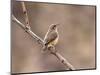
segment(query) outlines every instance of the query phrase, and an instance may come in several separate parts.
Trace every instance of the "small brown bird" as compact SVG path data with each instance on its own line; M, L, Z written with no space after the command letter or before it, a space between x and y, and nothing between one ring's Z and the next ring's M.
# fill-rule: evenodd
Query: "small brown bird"
M54 24L50 25L50 26L47 33L46 34L44 39L45 45L43 49L44 51L50 47L53 46L54 47L58 42L59 36L57 26L60 24Z

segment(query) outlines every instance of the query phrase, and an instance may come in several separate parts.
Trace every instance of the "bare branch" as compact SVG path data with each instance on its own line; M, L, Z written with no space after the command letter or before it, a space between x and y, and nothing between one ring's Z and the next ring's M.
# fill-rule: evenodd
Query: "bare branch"
M26 29L25 25L18 20L16 18L13 14L12 16L12 20L18 23L18 25L22 28L31 36L36 40L39 41L37 42L43 45L44 43L44 41L38 36L34 33L33 33L31 29L26 30Z
M38 43L40 43L43 47L44 45L44 40L43 40L33 32L32 31L31 29L26 30L25 25L23 24L12 15L12 20L18 23L18 25L24 29L24 31L25 29L27 33L35 39L36 39ZM75 68L62 56L57 52L54 50L48 49L48 52L49 50L51 54L52 54L59 59L60 62L65 65L66 69L68 68L70 70L75 70ZM54 47L54 49L55 49L55 48Z
M60 62L61 60L61 64L62 63L70 70L75 70L75 68L63 57L57 52L53 53L51 53L59 59Z
M29 20L28 17L27 10L25 6L25 3L23 2L21 2L23 13L25 16L26 27L30 28Z

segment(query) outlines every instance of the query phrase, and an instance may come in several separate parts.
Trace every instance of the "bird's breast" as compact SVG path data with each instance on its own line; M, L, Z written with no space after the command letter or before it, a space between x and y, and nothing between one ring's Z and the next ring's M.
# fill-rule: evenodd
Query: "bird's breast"
M59 37L56 38L56 39L52 41L49 45L51 46L51 45L55 46L58 42Z

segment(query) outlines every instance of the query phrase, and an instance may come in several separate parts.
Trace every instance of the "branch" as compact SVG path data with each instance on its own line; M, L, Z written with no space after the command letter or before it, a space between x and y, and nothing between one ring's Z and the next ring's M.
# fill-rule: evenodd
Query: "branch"
M60 62L61 60L61 64L62 63L70 70L75 70L75 69L66 59L62 56L60 56L62 55L57 52L53 53L50 54L52 54L58 58L59 60Z
M34 33L33 33L31 29L26 29L25 25L18 20L16 18L13 14L12 16L12 20L18 23L18 25L22 28L32 37L36 40L39 41L37 42L43 45L44 43L44 41L38 36Z
M23 24L12 15L12 20L18 23L18 25L22 28L31 36L35 39L36 39L38 43L40 43L43 47L44 45L44 40L43 40L33 32L32 33L31 29L28 29L27 31L26 29L24 24ZM75 70L75 68L62 56L57 52L54 50L49 49L50 53L57 57L61 63L65 65L66 69L68 68L70 70Z
M25 5L25 3L23 2L21 2L23 13L25 16L26 27L30 28L30 26L28 16L27 11Z

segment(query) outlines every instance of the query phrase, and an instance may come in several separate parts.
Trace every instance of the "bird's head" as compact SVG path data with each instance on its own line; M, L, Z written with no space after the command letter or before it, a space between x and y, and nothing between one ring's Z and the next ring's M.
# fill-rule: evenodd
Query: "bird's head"
M57 28L60 24L54 24L50 25L50 30L56 30Z

